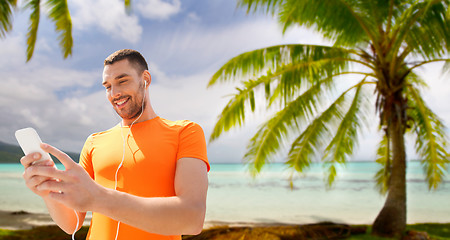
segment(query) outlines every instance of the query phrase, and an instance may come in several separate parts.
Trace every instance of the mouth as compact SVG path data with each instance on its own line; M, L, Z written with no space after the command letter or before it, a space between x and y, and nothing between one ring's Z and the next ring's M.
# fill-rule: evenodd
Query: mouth
M114 101L114 104L119 108L125 107L123 106L128 102L129 98L128 97L126 98L122 98Z

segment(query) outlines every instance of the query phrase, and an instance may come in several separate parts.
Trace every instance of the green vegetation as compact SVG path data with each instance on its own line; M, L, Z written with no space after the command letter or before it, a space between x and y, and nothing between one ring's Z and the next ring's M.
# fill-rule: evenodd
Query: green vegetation
M64 58L66 58L72 54L73 39L72 36L72 23L67 1L68 0L49 0L45 1L37 0L31 0L19 1L23 6L18 6L18 0L2 0L0 3L0 38L4 38L13 28L13 17L14 11L19 11L30 10L28 33L27 34L27 49L26 53L28 62L32 58L34 51L38 33L39 24L42 12L47 13L48 17L55 25L55 30L58 34L59 46L61 48ZM131 0L124 0L125 7L129 11L131 7Z
M406 154L405 133L415 138L415 149L420 158L430 189L436 189L443 180L449 163L448 140L444 124L422 98L421 91L428 86L416 70L432 62L444 62L443 73L449 72L450 21L449 0L329 0L325 1L311 0L240 0L238 6L247 8L248 12L260 11L277 17L284 32L291 27L307 27L315 30L331 42L332 46L297 44L287 44L272 46L240 54L226 62L212 77L208 86L232 82L237 84L235 92L219 116L209 141L215 140L230 129L244 125L246 116L264 107L269 111L277 111L257 131L248 144L244 159L250 165L253 174L259 173L264 165L287 148L286 165L296 172L305 172L313 161L321 160L327 170L328 187L334 182L338 165L348 161L357 147L359 139L378 116L380 137L377 160L381 167L375 178L381 194L387 194L385 204L374 221L372 233L381 236L400 236L406 228Z
M20 147L15 145L0 142L0 164L3 163L21 163L19 162L21 158L24 155ZM70 152L66 152L73 160L77 162L79 161L79 156L81 156L77 153ZM55 158L52 159L57 163L59 163L59 161Z
M427 232L432 239L438 239L442 240L446 239L450 239L450 224L448 223L426 223L422 224L418 224L408 225L407 228L409 230L413 230Z
M22 151L19 146L16 146L9 144L1 142L0 143L0 163L19 163L20 158L24 155Z

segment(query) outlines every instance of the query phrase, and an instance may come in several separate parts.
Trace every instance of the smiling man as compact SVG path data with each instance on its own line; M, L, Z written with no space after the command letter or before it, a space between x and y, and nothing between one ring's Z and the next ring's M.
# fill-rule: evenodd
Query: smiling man
M30 165L37 156L31 153L20 160L25 167L24 178L28 187L34 192L43 198L54 221L67 233L74 233L84 220L87 211L92 211L93 215L87 239L180 239L183 234L198 234L202 231L206 208L206 197L208 184L207 173L210 167L207 158L205 136L200 126L190 121L172 121L159 117L152 108L148 92L151 80L146 61L138 51L123 49L112 54L104 61L103 82L107 97L115 110L122 119L121 123L108 130L93 134L87 139L80 156L80 165L74 162L68 156L52 146L43 143L42 148L56 157L63 163L66 169L62 171L53 167L53 162L49 160L38 165Z

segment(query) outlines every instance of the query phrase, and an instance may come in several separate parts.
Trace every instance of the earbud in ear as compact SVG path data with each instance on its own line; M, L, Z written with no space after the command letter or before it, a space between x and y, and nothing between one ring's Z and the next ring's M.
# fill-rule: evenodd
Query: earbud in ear
M146 87L147 83L144 79L144 87Z

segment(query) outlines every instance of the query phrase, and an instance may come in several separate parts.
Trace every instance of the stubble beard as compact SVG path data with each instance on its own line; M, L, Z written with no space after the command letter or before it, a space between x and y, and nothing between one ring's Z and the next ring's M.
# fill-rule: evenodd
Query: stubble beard
M120 110L115 107L114 108L116 112L122 119L127 120L133 120L137 118L142 112L146 105L146 101L143 101L144 95L140 94L135 97L128 96L124 96L129 98L129 99L126 108ZM139 92L143 92L145 90L141 89L144 87L140 87Z

